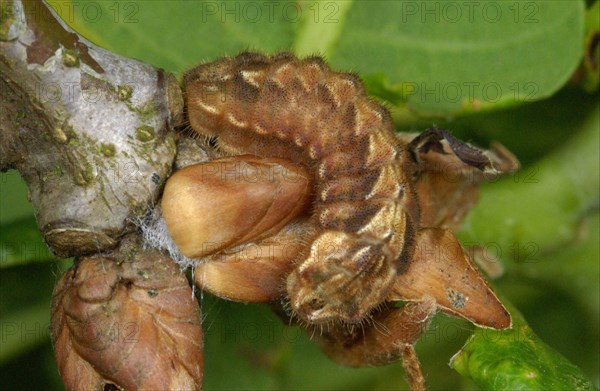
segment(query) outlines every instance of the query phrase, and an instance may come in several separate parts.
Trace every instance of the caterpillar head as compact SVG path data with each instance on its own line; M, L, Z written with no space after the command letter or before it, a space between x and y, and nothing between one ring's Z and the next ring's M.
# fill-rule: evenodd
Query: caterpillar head
M389 286L396 276L396 271L387 261L384 247L380 244L362 241L354 235L339 231L326 231L318 237L311 248L310 256L288 277L287 288L292 309L297 316L311 324L325 323L331 321L340 321L353 324L359 323L366 318L371 310L382 302Z

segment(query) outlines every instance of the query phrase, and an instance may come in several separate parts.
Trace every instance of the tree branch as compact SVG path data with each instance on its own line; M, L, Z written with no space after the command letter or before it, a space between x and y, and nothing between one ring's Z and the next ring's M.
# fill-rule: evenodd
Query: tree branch
M131 228L131 219L142 214L155 203L162 185L170 173L176 152L174 125L180 120L183 104L180 89L174 75L143 63L116 55L94 45L74 32L41 0L3 1L0 25L0 170L17 169L27 182L38 225L46 241L56 255L66 257L102 251L114 247L121 236Z

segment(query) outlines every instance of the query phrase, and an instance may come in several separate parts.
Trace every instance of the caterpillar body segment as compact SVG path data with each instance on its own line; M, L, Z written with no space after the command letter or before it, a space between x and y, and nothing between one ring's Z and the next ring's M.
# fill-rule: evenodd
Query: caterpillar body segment
M315 233L310 240L309 248L298 261L298 265L286 280L291 308L297 316L310 323L336 321L360 323L373 308L384 300L396 276L406 268L413 248L414 235L418 228L418 209L411 179L416 167L408 149L395 138L390 115L385 108L368 97L359 78L352 74L332 72L320 57L299 59L287 52L270 56L254 53L243 53L235 57L225 57L211 63L201 65L185 74L185 89L190 125L197 133L210 137L217 137L219 149L230 155L250 154L268 158L287 159L306 167L312 176L313 192L311 196L310 221Z

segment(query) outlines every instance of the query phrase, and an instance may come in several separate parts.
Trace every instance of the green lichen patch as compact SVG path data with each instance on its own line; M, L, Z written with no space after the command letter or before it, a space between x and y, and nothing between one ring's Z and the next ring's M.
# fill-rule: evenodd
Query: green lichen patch
M114 96L115 92L115 89L113 85L107 81L94 76L88 73L82 72L81 81L80 83L84 99L88 99L88 100L93 102L97 102L98 98L106 99L103 97L110 96Z
M11 27L14 21L13 8L13 4L12 0L2 0L0 3L0 41L6 41L9 39L8 34Z
M62 166L57 164L52 168L51 172L54 176L55 178L59 178L63 177L65 173L63 168Z
M138 270L138 272L137 274L144 280L148 280L150 276L149 275L148 271L144 270Z
M66 144L69 140L68 136L67 135L62 128L63 127L55 127L53 133L54 139L63 144Z
M446 290L446 293L450 301L453 308L458 309L464 308L465 304L465 297L462 293L450 288Z
M119 85L117 88L117 96L120 101L125 101L129 102L133 92L133 87L125 84L126 85Z
M153 140L155 136L154 128L152 126L146 125L143 125L136 127L136 137L139 141L146 142Z
M77 185L81 186L85 186L89 183L87 183L84 176L81 171L78 171L74 173L74 181Z
M99 150L100 153L107 157L111 157L115 156L116 152L116 148L114 144L101 144Z
M26 118L27 118L27 113L24 111L17 111L15 114L13 122L13 125L16 127L20 127L24 123Z
M48 130L48 134L51 140L59 144L72 146L77 143L78 137L73 127L69 122L69 119L65 119L62 123L56 125L55 127Z
M83 169L77 171L74 175L74 179L76 184L82 186L86 186L92 183L94 179L95 175L93 166L87 162Z
M70 67L79 67L80 63L80 61L79 52L75 49L64 49L62 52L62 59L65 66Z
M138 114L140 122L147 122L155 116L157 112L157 107L154 101L150 101L140 107L136 107L130 104L129 107L130 109Z

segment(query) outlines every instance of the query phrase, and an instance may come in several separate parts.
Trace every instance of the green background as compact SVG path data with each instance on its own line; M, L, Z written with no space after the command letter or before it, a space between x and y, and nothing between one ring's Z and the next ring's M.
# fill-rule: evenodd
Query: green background
M597 28L598 2L566 1L508 1L474 2L471 9L464 2L376 1L239 2L231 1L128 1L52 2L56 11L75 29L95 43L123 55L144 61L178 74L200 62L248 49L265 51L292 50L301 55L322 53L336 69L359 72L371 94L391 108L398 131L421 131L433 123L451 130L456 136L484 147L496 139L513 151L524 165L519 173L484 187L480 202L467 219L459 236L465 245L479 243L496 252L507 271L493 283L502 298L519 310L530 327L513 311L520 332L485 333L479 329L451 367L447 363L474 332L470 323L438 314L431 328L416 345L431 390L522 389L585 389L599 384L599 183L599 118L597 81L591 86L573 81L572 76L581 62L589 29ZM376 390L407 388L400 363L381 368L347 369L328 360L299 329L285 327L265 306L231 303L205 295L201 297L206 339L205 390L243 389ZM25 187L17 172L11 171L0 176L0 390L62 389L49 342L49 305L53 285L70 261L52 261L36 230ZM529 379L523 368L533 368L543 374L538 381ZM552 374L557 368L568 377Z

